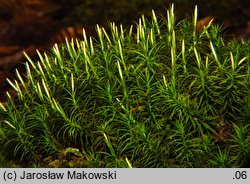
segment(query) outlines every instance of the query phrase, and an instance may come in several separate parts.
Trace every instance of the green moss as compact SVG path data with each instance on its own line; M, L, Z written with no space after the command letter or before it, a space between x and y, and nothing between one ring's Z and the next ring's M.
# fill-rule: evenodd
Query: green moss
M224 42L218 26L209 25L199 32L195 28L197 10L192 21L184 20L175 24L173 8L167 12L167 20L163 18L158 18L153 14L151 20L146 20L143 15L136 25L126 28L111 23L108 33L97 25L97 39L84 37L83 40L73 40L61 45L55 45L50 53L38 54L40 59L36 63L27 56L27 73L26 82L17 74L19 81L9 82L17 92L17 98L1 106L1 153L5 158L14 160L20 163L33 163L36 167L59 167L63 166L82 167L238 167L243 166L250 152L249 123L249 54L250 44L246 40L239 43L233 42ZM40 163L48 163L45 166Z

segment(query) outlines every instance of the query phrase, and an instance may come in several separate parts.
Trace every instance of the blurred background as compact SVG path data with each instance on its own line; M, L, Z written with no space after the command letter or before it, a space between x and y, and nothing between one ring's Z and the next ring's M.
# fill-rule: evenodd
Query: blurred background
M114 21L118 23L122 23L126 26L136 22L142 14L150 17L152 8L157 14L166 15L166 11L170 6L171 2L175 4L175 12L177 21L186 18L191 18L193 14L194 6L198 5L198 16L200 25L206 24L213 17L216 23L222 24L225 29L225 34L229 35L229 38L248 38L250 35L250 0L197 0L148 0L0 0L0 102L5 100L5 91L10 89L5 79L6 77L11 78L15 78L15 68L17 67L22 71L22 63L25 59L21 51L25 51L32 57L36 56L35 49L43 50L52 46L55 42L59 43L65 41L64 37L82 37L82 27L84 27L88 35L95 36L95 25L98 24L104 27L108 27L108 21Z

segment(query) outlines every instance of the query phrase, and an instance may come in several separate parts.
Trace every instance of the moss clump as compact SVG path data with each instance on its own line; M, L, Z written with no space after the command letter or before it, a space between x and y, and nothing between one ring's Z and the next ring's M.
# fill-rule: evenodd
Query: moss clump
M143 15L139 20L137 25L124 30L122 25L118 26L111 22L109 32L97 26L97 39L87 38L85 34L83 40L73 40L61 45L55 45L51 52L42 54L38 51L39 61L34 62L27 56L27 74L25 83L17 71L19 81L9 82L17 92L17 97L14 101L10 98L9 104L1 104L1 123L0 127L1 139L1 153L4 158L14 160L21 164L25 162L34 166L45 166L40 163L51 161L47 166L98 167L240 167L244 165L250 152L249 122L250 98L249 80L250 64L249 58L250 48L250 43L246 41L225 43L220 33L220 28L210 24L201 31L196 31L197 8L192 21L184 20L176 24L174 15L173 6L167 13L167 19L158 19L153 12L152 21L146 20ZM71 162L66 165L65 160Z

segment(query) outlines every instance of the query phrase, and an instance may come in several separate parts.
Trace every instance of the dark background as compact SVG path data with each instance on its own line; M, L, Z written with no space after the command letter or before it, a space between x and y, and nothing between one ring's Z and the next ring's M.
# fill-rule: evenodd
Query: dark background
M91 35L95 33L95 25L98 24L107 28L108 21L113 21L127 25L135 22L141 14L150 15L153 8L158 14L165 14L171 3L175 3L175 11L177 19L178 20L192 16L194 7L197 4L199 8L199 20L207 16L215 16L217 21L234 31L237 36L244 35L241 37L246 37L241 29L247 29L248 23L250 19L250 4L249 0L178 0L171 1L165 0L0 0L0 45L12 45L17 44L23 46L29 46L31 43L39 46L45 44L51 40L54 35L61 31L60 30L70 26L73 27L85 27Z

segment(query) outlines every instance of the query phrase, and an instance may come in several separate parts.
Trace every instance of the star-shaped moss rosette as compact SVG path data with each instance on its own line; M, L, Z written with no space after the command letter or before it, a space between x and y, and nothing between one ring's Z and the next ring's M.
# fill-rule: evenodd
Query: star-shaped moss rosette
M66 40L65 44L55 45L51 51L43 54L38 51L39 61L33 61L27 54L27 74L25 79L16 71L18 81L9 82L18 95L13 100L9 94L9 103L1 104L1 118L0 135L1 157L8 160L13 160L20 164L37 167L42 164L42 160L49 157L51 161L56 160L60 163L60 153L67 148L78 150L79 154L71 157L78 163L74 164L71 159L69 165L78 165L83 162L83 167L241 167L246 163L250 153L249 121L250 101L250 64L249 60L250 48L249 41L233 42L225 42L220 32L220 27L210 23L198 32L196 28L197 18L197 7L192 20L186 20L176 23L173 5L167 13L167 17L158 17L152 11L152 19L147 21L143 15L136 25L124 29L122 25L111 23L109 32L97 25L97 32L98 38L87 37L83 29L83 40Z

